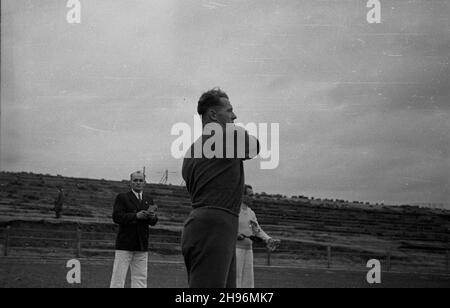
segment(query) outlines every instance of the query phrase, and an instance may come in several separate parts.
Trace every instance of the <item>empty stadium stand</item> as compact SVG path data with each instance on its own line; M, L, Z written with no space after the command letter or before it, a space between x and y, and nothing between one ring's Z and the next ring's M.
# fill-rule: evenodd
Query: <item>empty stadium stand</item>
M406 206L401 207L375 206L326 201L321 202L300 198L287 198L257 195L253 201L252 209L256 212L260 223L266 232L282 240L281 249L270 257L275 264L309 264L313 259L320 265L326 266L328 261L327 249L331 249L334 263L363 266L367 260L372 258L389 259L389 266L409 266L416 269L422 267L428 270L447 270L450 233L450 211ZM128 181L113 181L75 178L27 173L15 173L1 172L0 177L0 243L4 240L7 224L13 229L10 246L13 251L50 255L66 250L72 253L78 230L82 235L82 255L88 257L110 255L114 247L114 233L116 228L111 219L112 206L117 193L128 191ZM156 228L151 229L151 250L166 256L179 256L182 224L191 210L189 197L184 187L171 185L147 184L146 191L152 194L159 207L159 222ZM62 220L54 220L53 203L58 185L63 185L67 195ZM265 255L264 247L260 247L255 251Z

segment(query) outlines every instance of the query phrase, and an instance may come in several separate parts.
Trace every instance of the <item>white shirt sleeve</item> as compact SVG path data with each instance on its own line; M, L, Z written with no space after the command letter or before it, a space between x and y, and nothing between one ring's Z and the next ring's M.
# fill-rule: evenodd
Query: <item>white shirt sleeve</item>
M265 241L266 241L271 238L268 234L266 234L259 224L257 220L256 215L253 210L250 209L250 216L252 221L256 222L260 230L261 231L257 234L255 235L257 236Z

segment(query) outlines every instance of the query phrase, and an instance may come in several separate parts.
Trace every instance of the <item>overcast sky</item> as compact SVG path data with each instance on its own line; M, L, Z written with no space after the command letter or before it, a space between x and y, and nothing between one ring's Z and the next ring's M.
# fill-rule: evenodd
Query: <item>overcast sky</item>
M382 24L367 24L365 0L89 0L82 0L82 24L72 26L66 22L66 0L3 0L2 4L1 91L1 171L27 171L88 178L126 179L131 171L147 166L150 181L158 183L165 169L170 170L169 183L180 184L181 161L171 157L170 147L176 137L171 135L171 127L179 121L192 125L198 99L203 91L218 85L228 93L239 122L280 123L280 165L275 170L260 170L260 161L246 162L246 180L254 186L255 191L397 204L409 202L450 202L450 65L450 0L382 0Z

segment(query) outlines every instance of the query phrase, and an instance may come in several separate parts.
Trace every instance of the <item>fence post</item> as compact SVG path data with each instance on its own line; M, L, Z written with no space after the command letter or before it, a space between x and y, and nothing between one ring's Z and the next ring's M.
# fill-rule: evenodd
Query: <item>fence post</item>
M76 252L76 257L79 258L81 257L81 244L82 232L80 227L78 227L77 230L77 235Z
M387 271L390 272L391 268L391 252L389 251L387 251Z
M271 251L268 247L267 250L267 266L271 266Z
M331 246L327 246L327 268L331 268Z
M9 245L10 239L10 231L11 227L8 225L5 230L5 238L4 251L4 255L5 257L8 256Z

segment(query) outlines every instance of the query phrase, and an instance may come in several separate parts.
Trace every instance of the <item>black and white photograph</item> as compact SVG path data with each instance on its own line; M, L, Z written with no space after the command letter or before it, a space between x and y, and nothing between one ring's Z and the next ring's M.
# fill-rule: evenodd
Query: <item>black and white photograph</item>
M172 293L155 293L171 304L274 303L282 299L284 289L325 288L450 288L450 0L1 0L0 200L0 288L133 288L172 289Z

